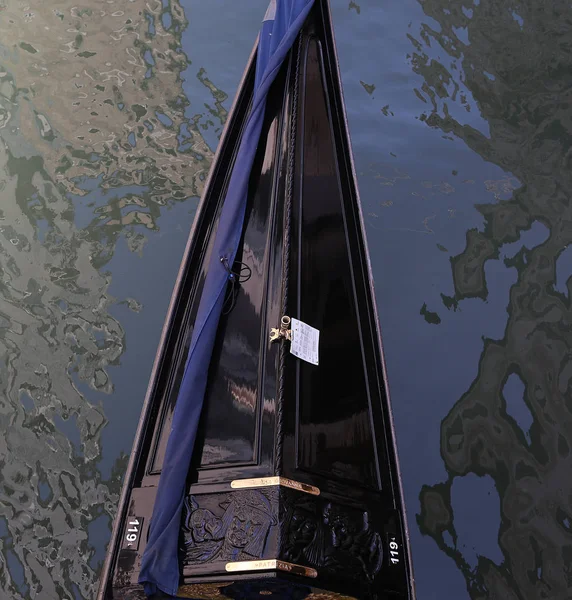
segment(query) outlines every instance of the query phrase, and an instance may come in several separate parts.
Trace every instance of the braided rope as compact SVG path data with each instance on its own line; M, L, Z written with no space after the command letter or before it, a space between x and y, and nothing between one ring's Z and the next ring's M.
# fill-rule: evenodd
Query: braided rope
M296 144L300 62L301 58L302 35L301 33L298 40L292 106L293 104L289 145L289 158L287 174L287 187L285 204L283 261L282 314L287 315L288 303L290 264L290 244L291 224L292 202L294 187L295 150ZM279 476L283 458L285 377L285 368L288 349L284 339L280 344L279 365L279 380L277 400L274 463L274 474Z

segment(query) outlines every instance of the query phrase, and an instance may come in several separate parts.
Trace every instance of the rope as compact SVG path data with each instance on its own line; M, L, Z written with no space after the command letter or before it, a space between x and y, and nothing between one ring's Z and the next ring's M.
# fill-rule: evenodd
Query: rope
M299 78L302 42L302 33L298 38L292 106L293 104L289 145L289 158L287 174L287 185L284 214L284 237L282 279L283 283L282 290L282 315L288 314L289 277L290 273L290 243L292 202L294 187L295 148L296 144ZM287 345L283 339L280 344L279 361L279 380L276 411L276 427L274 461L274 475L280 475L283 458L285 378L286 357L288 353Z

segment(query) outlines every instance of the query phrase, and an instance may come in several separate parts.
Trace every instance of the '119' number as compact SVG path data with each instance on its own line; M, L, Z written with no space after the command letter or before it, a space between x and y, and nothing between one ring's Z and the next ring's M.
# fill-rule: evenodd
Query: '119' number
M400 548L399 544L394 536L390 536L389 546L390 562L394 565L400 564L400 551L399 553Z
M139 531L139 527L140 523L139 523L138 519L134 518L135 519L130 520L128 524L130 526L127 530L126 539L127 541L132 543L136 541Z
M126 526L123 543L123 548L127 550L138 550L140 535L142 528L143 518L139 517L131 516L128 519Z

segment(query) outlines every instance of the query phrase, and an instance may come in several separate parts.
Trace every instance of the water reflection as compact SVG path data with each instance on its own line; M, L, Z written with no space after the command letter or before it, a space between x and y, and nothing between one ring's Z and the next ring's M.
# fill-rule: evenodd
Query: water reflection
M420 534L412 525L413 553L421 597L463 597L467 585L472 598L567 598L572 554L569 480L571 433L570 251L570 88L570 10L564 2L407 0L385 3L363 1L334 4L345 90L378 291L410 518L415 514L421 484ZM236 30L255 25L268 2L260 1L249 18L235 2L198 3L192 8L200 23L212 12L228 44L215 76L197 66L192 74L181 38L189 30L179 1L51 2L6 0L0 4L0 452L2 479L0 483L0 597L91 598L126 461L113 452L114 468L100 468L102 454L109 445L111 407L99 399L122 403L117 366L143 338L124 332L146 305L145 299L109 291L126 277L111 277L113 261L126 262L125 254L145 255L167 210L200 193L212 152L226 115L217 81L236 82L246 59L236 57ZM204 61L211 32L195 25L196 51ZM442 424L441 465L432 424L450 411ZM192 76L193 106L182 89ZM454 564L464 579L460 583L446 566Z
M427 107L420 117L428 126L459 141L509 174L503 179L484 182L492 200L475 205L484 220L483 227L467 230L465 249L451 259L454 293L449 302L461 311L468 298L489 299L488 263L503 258L507 278L515 269L518 277L510 289L504 333L499 338L485 337L476 377L441 424L441 454L448 472L445 482L422 488L419 527L453 560L464 575L471 598L570 598L572 547L570 468L572 436L572 349L570 301L571 279L564 290L556 287L557 260L572 240L570 198L572 137L570 133L572 36L568 4L559 1L506 3L499 0L481 0L472 4L425 0L419 4L432 22L410 32L412 68L424 81L415 91ZM462 542L470 517L465 500L483 493L494 505L484 508L485 500L474 505L475 514L485 510L494 528L478 535L489 538L484 548L471 549ZM515 254L507 255L509 247L540 222L543 232L534 244L519 244ZM455 490L464 486L464 506L455 501Z
M202 134L215 122L199 123L203 115L193 115L182 86L189 63L180 41L187 24L179 1L135 0L99 3L70 1L22 3L10 0L0 5L0 274L0 461L3 479L0 483L0 597L5 598L92 598L125 466L125 455L116 457L109 477L104 480L98 465L102 455L102 433L107 423L102 399L115 391L110 367L119 365L128 343L124 328L113 310L118 301L110 295L111 273L107 270L121 236L131 251L141 253L163 210L200 193L213 156ZM223 95L202 71L198 83L207 87L215 105L210 118L224 123ZM137 313L143 306L137 298L120 298L119 303Z

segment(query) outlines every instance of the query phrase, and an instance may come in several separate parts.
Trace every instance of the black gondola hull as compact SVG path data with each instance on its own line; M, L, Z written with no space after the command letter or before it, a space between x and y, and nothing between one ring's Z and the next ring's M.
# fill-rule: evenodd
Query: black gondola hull
M228 290L226 310L218 329L196 449L190 471L180 539L180 598L255 598L270 594L276 598L412 598L413 590L405 520L390 407L368 257L352 159L328 3L317 1L299 38L270 92L261 139L251 177L245 227L235 269L242 268L249 275ZM98 598L144 598L143 591L137 582L173 413L221 204L249 107L254 74L252 57L216 157L180 270L133 449ZM270 329L279 327L283 315L293 316L320 330L319 366L292 357L287 339L271 342Z

